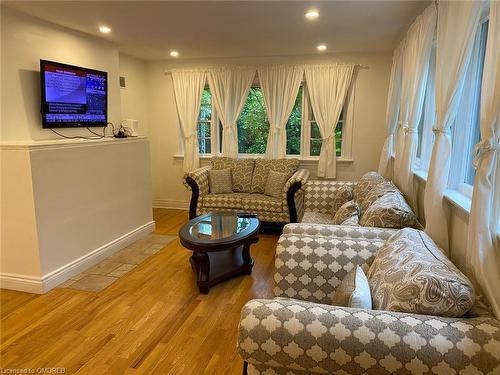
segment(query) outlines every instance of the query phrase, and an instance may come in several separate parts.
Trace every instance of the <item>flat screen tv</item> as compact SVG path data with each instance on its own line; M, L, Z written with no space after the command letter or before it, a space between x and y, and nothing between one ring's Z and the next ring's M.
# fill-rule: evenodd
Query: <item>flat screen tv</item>
M107 95L108 91L107 82L107 72L99 71L40 59L41 85L41 107L43 128L95 127L105 127L107 123Z

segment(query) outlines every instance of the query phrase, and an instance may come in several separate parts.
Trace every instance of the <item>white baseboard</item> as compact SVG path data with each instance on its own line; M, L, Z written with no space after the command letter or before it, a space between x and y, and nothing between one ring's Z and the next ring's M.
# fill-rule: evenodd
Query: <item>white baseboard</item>
M152 203L153 203L153 207L158 208L180 209L184 210L188 210L189 208L189 202L184 200L159 199L154 199Z
M121 249L142 238L155 230L155 222L151 221L119 237L100 247L77 259L39 278L31 276L15 274L0 274L0 286L1 288L40 294L47 292L62 283L92 266Z

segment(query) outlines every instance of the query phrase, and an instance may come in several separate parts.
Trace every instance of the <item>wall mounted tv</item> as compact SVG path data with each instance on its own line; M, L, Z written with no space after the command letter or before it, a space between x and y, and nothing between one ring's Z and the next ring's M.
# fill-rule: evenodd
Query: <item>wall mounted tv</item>
M40 59L41 85L41 108L43 128L93 127L105 127L107 123L107 96L108 92L107 79L107 72L99 71Z

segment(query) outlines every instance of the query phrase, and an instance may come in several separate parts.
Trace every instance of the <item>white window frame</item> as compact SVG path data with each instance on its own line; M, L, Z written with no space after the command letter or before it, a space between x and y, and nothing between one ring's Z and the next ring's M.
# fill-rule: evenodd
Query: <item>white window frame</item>
M210 139L211 149L212 153L201 153L200 151L200 156L209 156L219 154L217 151L219 146L220 138L218 131L219 118L218 117L213 98L213 95L208 85L205 85L204 90L207 89L210 91L211 97L211 119L208 121L200 121L198 118L197 125L197 135L198 145L200 139L198 129L200 123L210 123L211 135Z

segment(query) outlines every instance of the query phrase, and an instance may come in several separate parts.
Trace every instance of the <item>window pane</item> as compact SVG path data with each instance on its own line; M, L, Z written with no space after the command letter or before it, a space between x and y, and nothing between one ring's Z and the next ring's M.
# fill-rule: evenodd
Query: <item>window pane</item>
M199 138L199 153L204 154L212 153L211 152L211 139L209 138Z
M209 89L204 89L203 94L202 92L202 97L200 109L200 113L199 120L202 121L210 121L212 116L212 103L211 94Z
M239 153L248 153L263 154L266 150L267 140L269 129L269 125L265 108L263 96L261 89L257 87L250 88L250 91L237 123L238 131L238 147Z
M286 127L287 138L286 153L292 155L299 155L300 153L301 134L302 112L302 87L300 87L295 103Z
M320 139L312 139L310 142L310 156L319 156L322 144L322 140Z
M198 137L202 138L207 137L211 137L211 126L210 122L199 122L198 125Z
M310 138L313 139L322 139L320 131L318 126L316 122L311 122L310 131Z

